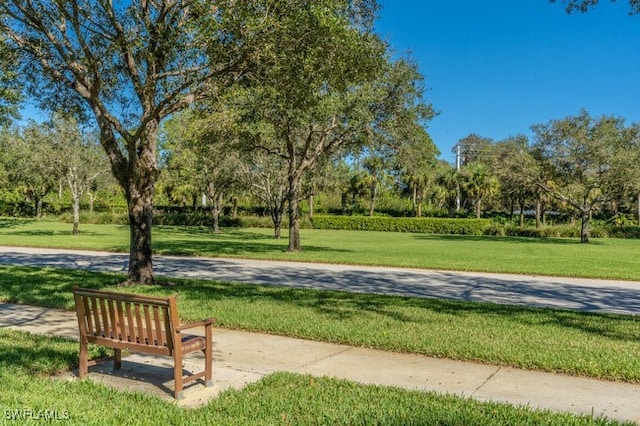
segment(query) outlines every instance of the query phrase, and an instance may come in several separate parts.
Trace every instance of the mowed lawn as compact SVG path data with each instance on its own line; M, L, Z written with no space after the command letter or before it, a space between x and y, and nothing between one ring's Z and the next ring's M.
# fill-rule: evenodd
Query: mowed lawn
M218 235L203 227L158 226L153 229L154 251L159 254L233 257L295 261L337 263L433 269L618 279L640 281L640 240L610 239L593 239L590 244L580 244L577 239L552 238L528 238L481 236L463 236L354 231L302 230L302 253L287 253L287 232L281 240L274 240L271 229L244 229L228 228ZM81 224L81 236L72 236L70 224L52 221L0 219L0 245L30 246L127 252L129 239L128 226Z
M464 302L185 280L175 280L173 287L133 286L118 290L146 294L178 293L184 321L215 315L220 326L389 350L638 383L638 316L610 315ZM68 414L70 424L120 424L129 420L133 411L139 423L243 424L618 424L612 421L545 412L428 393L353 384L344 381L287 374L271 375L241 391L227 391L202 409L186 410L140 394L132 394L104 387L89 381L59 381L48 378L52 373L77 367L77 343L6 330L0 332L0 377L5 385L0 395L0 407L49 407ZM438 236L413 234L302 230L303 253L285 253L287 240L274 241L268 229L226 229L220 234L212 234L207 228L158 227L153 230L156 253L400 266L409 267L639 279L632 262L639 257L637 240L598 240L586 247L571 239L542 239ZM71 287L79 282L88 287L108 288L125 278L112 274L44 268L0 266L0 301L71 308ZM82 235L71 236L71 225L55 222L0 219L0 244L118 251L128 251L128 226L82 225Z

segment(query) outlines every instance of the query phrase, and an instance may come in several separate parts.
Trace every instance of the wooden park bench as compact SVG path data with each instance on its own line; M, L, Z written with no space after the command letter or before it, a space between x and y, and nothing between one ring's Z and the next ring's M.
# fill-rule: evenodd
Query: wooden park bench
M174 397L182 400L184 384L204 377L206 387L212 386L212 325L215 319L208 319L187 324L180 324L178 315L175 295L167 297L154 297L102 291L75 286L73 291L80 334L79 378L83 378L88 372L88 367L97 361L88 361L87 344L92 343L113 348L114 369L121 369L121 350L125 349L153 355L173 356L174 370ZM203 351L205 358L205 371L184 377L182 365L183 356L194 351ZM205 327L205 337L182 333L186 330L201 326Z

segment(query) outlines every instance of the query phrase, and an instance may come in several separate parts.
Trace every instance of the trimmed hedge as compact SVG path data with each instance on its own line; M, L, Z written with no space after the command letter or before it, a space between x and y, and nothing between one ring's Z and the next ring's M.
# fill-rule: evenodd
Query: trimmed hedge
M609 237L616 238L640 238L640 226L634 225L625 225L621 226L609 225L607 229Z
M485 235L521 237L542 238L580 238L580 224L565 224L547 225L537 228L530 226L520 227L513 223L501 224L495 222L485 229ZM640 238L640 226L632 225L618 226L614 225L593 223L589 227L589 236L595 238L619 238L636 239Z
M499 223L490 219L446 218L436 218L430 217L412 218L354 216L324 215L315 215L311 221L307 218L301 218L301 228L308 228L334 230L360 230L390 232L405 232L435 234L480 235L544 238L562 237L567 238L580 238L580 224L569 224L549 225L538 228L531 226L520 227L513 223ZM212 227L212 218L208 212L199 211L190 213L174 212L169 213L157 212L154 216L154 225ZM596 238L633 238L640 239L640 226L632 225L619 226L608 224L594 223L589 228L590 236ZM261 228L270 228L274 225L268 216L240 216L236 218L220 216L220 227ZM80 223L128 225L128 217L126 213L118 212L107 212L95 213L81 212ZM70 213L64 213L58 217L63 221L71 223L72 217ZM286 216L281 227L286 231L288 224Z
M340 230L358 230L392 232L404 232L438 234L477 235L483 235L492 222L488 219L468 219L446 218L401 218L379 217L357 216L339 216L317 215L313 217L312 222L314 229Z

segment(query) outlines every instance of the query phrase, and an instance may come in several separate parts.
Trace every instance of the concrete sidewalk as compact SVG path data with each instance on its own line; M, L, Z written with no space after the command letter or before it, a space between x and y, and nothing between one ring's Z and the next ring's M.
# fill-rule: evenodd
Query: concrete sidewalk
M216 329L214 333L214 388L206 388L197 382L185 390L185 399L178 404L193 407L205 404L225 389L240 388L269 374L280 371L337 377L368 384L396 386L411 389L455 394L483 401L497 401L557 411L606 417L612 419L640 423L640 385L611 382L473 363L431 358L419 355L403 354L276 336L222 329ZM123 360L123 368L114 373L110 362L91 367L89 377L95 381L120 388L144 392L172 402L173 376L171 358L133 354ZM0 303L0 326L32 332L64 336L77 339L77 321L74 312L20 305ZM201 368L202 357L189 356L185 363L185 370ZM60 378L73 380L76 376L75 372L66 374Z

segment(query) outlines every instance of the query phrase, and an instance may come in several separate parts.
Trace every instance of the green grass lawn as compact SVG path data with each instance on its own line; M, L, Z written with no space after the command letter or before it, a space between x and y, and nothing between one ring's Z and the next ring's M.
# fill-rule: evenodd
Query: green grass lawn
M591 314L579 312L466 302L331 291L323 291L190 280L175 280L172 287L146 286L117 287L118 291L160 295L178 293L178 301L183 322L214 316L219 326L393 351L416 353L426 355L615 380L640 383L640 316ZM122 276L74 270L0 267L0 301L73 309L71 289L74 284L104 289L123 280Z
M221 326L367 347L630 382L640 384L640 317L609 315L465 302L174 279L172 287L138 286L116 288L120 291L164 295L177 292L183 321L215 316ZM616 424L597 419L556 414L398 389L358 385L344 381L276 373L240 391L230 390L202 409L186 410L140 394L129 394L86 381L51 381L47 375L77 366L77 343L0 329L0 410L56 410L68 413L72 424L123 424L135 419L140 424L410 424L577 424ZM631 279L640 279L635 263L640 253L640 242L632 240L597 240L586 246L570 239L539 239L306 230L302 230L303 253L285 253L286 240L275 241L267 229L228 229L217 236L202 228L158 227L154 229L154 246L157 253L397 266L406 267ZM125 278L119 275L72 270L0 266L0 301L72 309L71 287L76 284L97 288L110 288ZM0 244L116 251L128 251L128 230L126 226L82 225L82 235L73 238L70 225L56 222L0 219Z
M270 229L226 229L220 234L212 234L209 229L197 227L154 227L154 252L162 254L235 257L261 259L354 264L450 270L493 272L634 280L640 280L640 269L637 265L640 254L640 241L619 239L593 239L589 245L580 244L577 239L551 238L547 239L480 236L460 236L352 231L302 230L303 251L299 253L286 253L287 240L273 240ZM32 246L128 252L128 226L81 224L82 235L72 237L70 224L51 221L4 219L0 221L0 245Z
M166 424L181 425L362 425L366 424L401 425L617 425L622 423L589 417L555 413L495 403L483 403L458 397L386 387L360 385L348 381L282 373L271 375L241 390L228 390L204 407L196 409L185 409L149 396L117 390L86 380L63 381L50 379L49 376L59 371L77 367L77 343L68 340L35 335L0 328L0 380L2 384L0 395L0 423L21 424L30 416L42 412L55 412L61 423L76 425L120 425L125 424L148 425ZM91 347L92 352L97 355L97 348Z

